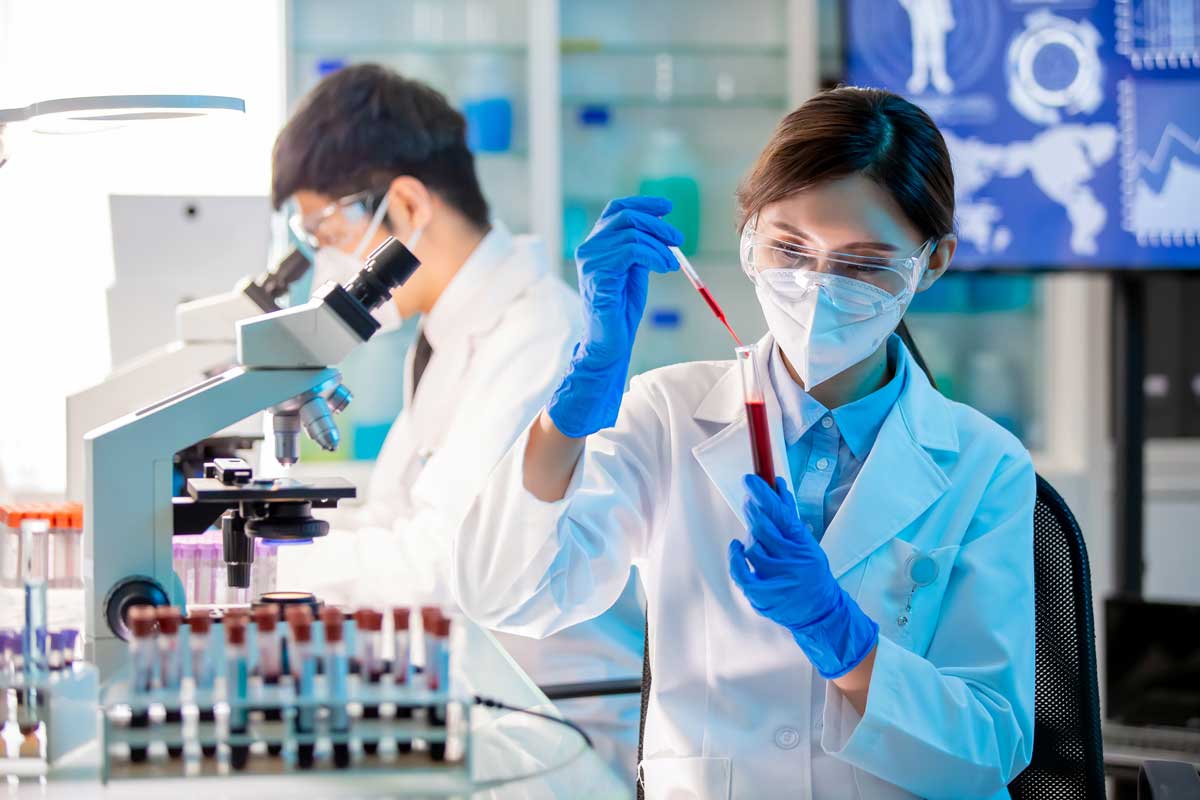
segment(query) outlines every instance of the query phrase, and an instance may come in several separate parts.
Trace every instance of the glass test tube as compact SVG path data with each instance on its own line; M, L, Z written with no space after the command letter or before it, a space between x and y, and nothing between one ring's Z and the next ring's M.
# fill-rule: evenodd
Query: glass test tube
M324 667L331 718L330 727L335 736L333 747L333 758L335 766L342 769L347 768L351 762L348 736L350 729L350 720L347 704L349 700L349 661L344 640L344 620L342 611L335 608L326 608L321 610L325 647L324 653L325 659Z
M246 641L247 620L245 614L226 614L222 623L225 631L226 643L225 653L226 675L225 689L227 701L230 705L230 717L229 728L231 736L244 736L248 729L248 710L246 706L249 694L249 663ZM249 754L249 744L236 743L231 746L231 767L236 770L245 769Z
M255 673L264 685L277 686L281 681L283 669L281 647L282 642L277 630L280 613L279 605L267 604L254 608L253 613L257 635L256 639L258 658ZM281 708L267 708L263 717L268 721L280 721L282 717ZM268 753L273 756L278 756L282 751L282 742L268 742Z
M357 658L359 665L359 680L378 685L383 673L383 661L381 655L381 642L382 614L374 609L365 608L355 611ZM363 719L378 719L380 715L379 705L368 705L363 708ZM364 752L369 755L377 754L379 742L375 740L362 742Z
M451 621L437 608L427 607L422 609L422 615L426 653L425 675L427 688L432 692L443 692L448 689L449 679L449 640ZM447 722L445 702L432 705L428 708L428 720L430 725L444 727ZM445 760L446 742L429 742L430 755L436 761Z
M741 374L751 445L754 472L773 488L775 484L775 477L770 433L761 373L753 347L737 347L735 351Z
M157 639L159 666L159 679L161 687L165 690L164 702L166 707L165 721L169 727L174 725L182 734L181 695L184 661L182 649L179 642L179 631L182 621L182 612L176 607L167 606L156 609L156 614L159 634ZM173 758L179 758L183 752L183 746L172 744L167 746L169 755Z
M153 692L155 667L157 656L155 638L157 619L155 607L147 605L134 606L129 612L130 642L130 653L132 664L132 692L145 698ZM148 709L133 711L130 722L130 728L145 728L149 726L149 716ZM130 748L130 760L135 763L141 763L147 760L149 750L144 746L135 746Z
M25 615L24 642L24 670L27 675L42 675L48 670L47 645L48 622L46 579L43 560L39 565L36 554L39 546L45 544L49 529L49 522L45 519L26 518L21 521Z
M199 706L199 723L211 725L215 720L214 710L211 704L211 693L215 684L215 671L209 648L209 642L212 620L207 611L194 610L189 613L187 620L189 629L189 654L190 670ZM211 757L216 754L216 745L201 745L201 751L204 756Z
M398 685L408 685L410 677L411 657L410 611L409 607L397 607L392 609L394 653L391 666L394 683ZM402 719L410 719L414 713L410 705L401 705L396 710L396 717ZM410 752L412 748L411 740L406 739L397 741L397 748L400 753Z
M291 606L286 615L292 638L289 659L296 686L296 696L299 703L294 723L295 731L299 736L312 739L316 732L316 707L312 704L316 698L317 655L312 638L313 614L308 606ZM315 760L315 741L300 741L297 745L297 764L303 769L311 768Z

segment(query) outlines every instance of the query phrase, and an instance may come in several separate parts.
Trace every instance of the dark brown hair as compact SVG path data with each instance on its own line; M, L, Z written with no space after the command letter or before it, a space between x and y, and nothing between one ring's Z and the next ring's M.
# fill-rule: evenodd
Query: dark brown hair
M737 191L741 227L765 206L810 187L853 174L863 174L889 192L908 219L924 237L939 237L953 232L954 182L950 158L944 139L934 122L924 111L898 95L883 90L852 87L840 87L817 94L784 118Z
M276 208L298 190L308 190L335 198L365 190L383 191L395 177L405 174L416 178L479 227L487 227L489 212L475 172L474 160L466 142L465 118L435 89L376 64L363 64L342 68L324 79L306 95L276 140L273 152L272 199Z

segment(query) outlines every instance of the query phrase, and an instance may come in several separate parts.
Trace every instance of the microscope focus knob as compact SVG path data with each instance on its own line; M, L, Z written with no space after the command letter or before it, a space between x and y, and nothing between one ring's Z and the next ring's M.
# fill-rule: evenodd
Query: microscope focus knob
M145 576L130 576L119 582L111 588L105 600L105 616L110 629L120 639L128 641L130 637L130 630L128 622L129 610L138 605L164 606L169 604L168 594L155 579Z

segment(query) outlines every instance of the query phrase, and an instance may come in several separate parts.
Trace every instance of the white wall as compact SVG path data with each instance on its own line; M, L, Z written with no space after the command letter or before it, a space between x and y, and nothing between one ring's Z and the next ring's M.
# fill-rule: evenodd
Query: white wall
M112 193L175 194L264 194L268 191L270 147L284 117L283 0L212 0L202 3L120 0L98 3L81 0L0 0L0 108L51 98L95 94L151 92L228 94L245 99L245 118L147 123L85 136L18 135L9 163L0 170L0 361L9 379L7 390L0 393L0 492L27 494L62 491L64 480L64 396L103 377L109 368L105 291L113 276L107 197Z

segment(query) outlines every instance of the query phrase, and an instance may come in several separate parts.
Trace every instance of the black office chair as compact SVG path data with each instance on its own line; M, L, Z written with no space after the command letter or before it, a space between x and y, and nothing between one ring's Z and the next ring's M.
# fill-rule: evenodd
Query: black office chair
M1031 763L1008 787L1014 799L1088 800L1105 797L1105 786L1090 574L1085 544L1077 522L1065 502L1047 481L1038 475L1034 523L1034 555L1036 623L1036 673L1034 750Z

